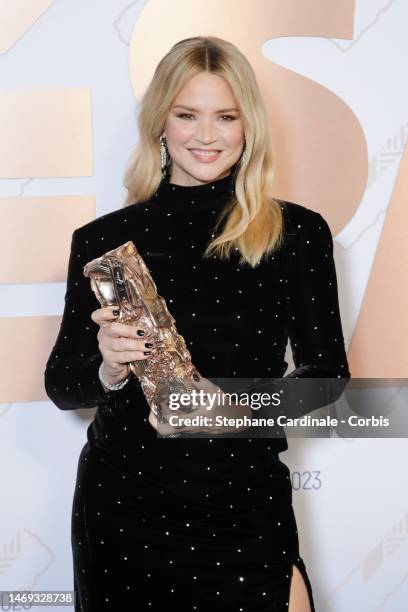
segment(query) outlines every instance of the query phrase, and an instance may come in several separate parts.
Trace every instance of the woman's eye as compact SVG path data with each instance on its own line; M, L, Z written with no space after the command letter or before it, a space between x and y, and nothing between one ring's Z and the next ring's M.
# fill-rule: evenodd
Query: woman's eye
M193 115L189 113L181 113L176 116L179 118L188 118L193 117ZM222 115L221 118L226 118L230 121L232 121L236 119L237 118L231 115Z

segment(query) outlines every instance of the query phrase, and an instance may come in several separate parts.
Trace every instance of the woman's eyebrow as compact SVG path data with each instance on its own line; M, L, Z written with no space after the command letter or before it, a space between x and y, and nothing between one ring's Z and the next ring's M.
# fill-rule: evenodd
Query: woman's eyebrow
M172 108L183 108L183 109L195 112L199 112L199 109L191 108L193 107L188 107L184 105L176 105ZM220 109L217 111L214 112L226 112L235 111L239 112L239 109L235 108L228 108L224 109Z

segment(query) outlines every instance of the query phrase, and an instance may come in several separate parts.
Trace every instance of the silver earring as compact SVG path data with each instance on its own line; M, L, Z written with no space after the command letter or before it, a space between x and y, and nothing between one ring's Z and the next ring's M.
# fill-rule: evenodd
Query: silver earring
M165 178L167 174L168 156L168 151L166 143L166 137L161 135L160 140L160 148L161 164L162 178Z

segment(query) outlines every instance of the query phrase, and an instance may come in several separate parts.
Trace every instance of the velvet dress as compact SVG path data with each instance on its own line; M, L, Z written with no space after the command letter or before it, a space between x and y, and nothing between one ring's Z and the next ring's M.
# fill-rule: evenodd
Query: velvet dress
M350 378L340 318L332 235L322 215L296 203L281 201L285 227L284 245L254 268L239 264L237 253L228 261L202 257L219 214L234 190L233 174L208 184L185 187L163 180L152 199L111 212L73 231L64 310L59 333L46 365L45 384L48 396L62 410L98 407L87 431L87 440L80 455L72 511L72 543L76 612L159 611L172 607L180 611L275 612L288 610L293 564L301 571L314 610L311 585L299 549L297 526L293 510L290 471L278 456L289 447L285 435L275 438L222 436L161 438L148 421L149 407L135 375L122 390L105 392L97 376L102 357L97 343L98 326L91 319L91 312L100 307L82 270L85 263L130 240L134 241L189 348L194 365L204 377L304 378ZM286 375L285 349L289 338L296 370Z

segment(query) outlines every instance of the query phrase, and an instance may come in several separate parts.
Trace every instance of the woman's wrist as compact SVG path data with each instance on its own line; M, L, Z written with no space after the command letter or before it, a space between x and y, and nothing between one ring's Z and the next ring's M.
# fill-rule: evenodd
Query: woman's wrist
M103 387L106 392L123 388L128 381L130 377L130 369L127 365L125 369L118 372L106 372L105 366L105 362L103 360L98 370L99 379Z

